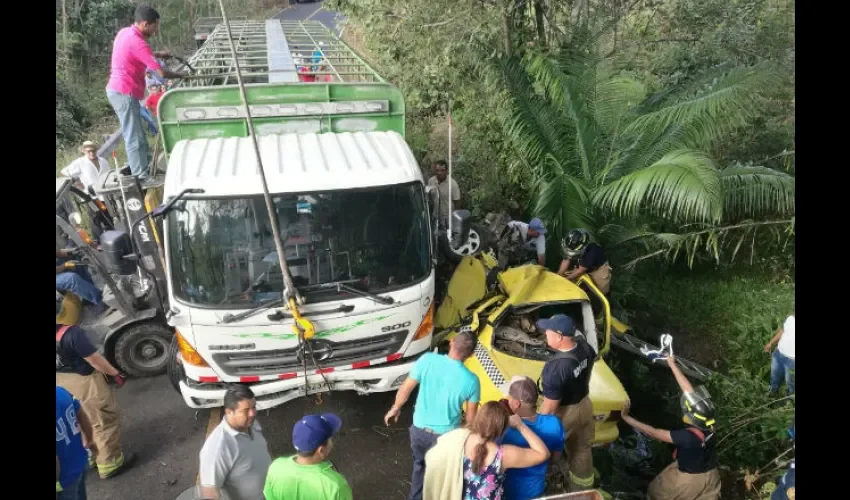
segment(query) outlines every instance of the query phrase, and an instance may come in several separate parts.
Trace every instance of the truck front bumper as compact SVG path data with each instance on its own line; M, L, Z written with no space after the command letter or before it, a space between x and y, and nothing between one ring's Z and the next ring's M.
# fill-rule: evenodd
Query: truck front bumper
M407 377L415 362L426 351L418 355L370 368L364 368L320 374L307 374L306 381L303 373L296 378L285 380L264 381L247 384L256 396L256 410L270 409L305 395L305 386L308 395L331 391L353 390L362 395L366 394L396 390ZM223 406L227 383L199 383L185 378L180 383L180 391L185 402L191 408L213 408Z

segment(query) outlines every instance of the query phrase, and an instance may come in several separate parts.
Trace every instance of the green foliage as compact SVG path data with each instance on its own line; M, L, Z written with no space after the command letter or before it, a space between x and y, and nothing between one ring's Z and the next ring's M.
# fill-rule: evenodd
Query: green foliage
M502 128L515 156L533 178L531 211L551 225L553 237L557 239L570 227L587 227L601 233L600 220L617 216L625 225L643 225L655 243L670 243L668 256L684 249L692 261L701 235L684 229L690 224L699 225L697 232L710 234L708 247L716 256L721 248L717 231L730 232L732 223L770 215L780 219L794 217L794 177L771 169L738 165L725 169L718 168L709 153L711 145L747 124L762 106L761 92L776 81L775 73L768 67L718 68L706 75L645 97L639 93L647 87L634 79L611 71L598 57L577 55L570 49L547 55L528 56L523 60L499 55L480 65L496 77L489 79L493 90L507 89L506 110L502 115ZM657 237L659 230L672 224L681 228L668 238ZM686 238L693 244L681 245Z
M794 413L793 400L768 395L770 356L762 350L794 306L794 287L787 275L776 272L772 262L764 260L753 266L716 267L698 266L685 275L679 267L654 265L617 275L617 291L625 308L632 313L630 321L637 332L652 341L664 331L673 335L676 354L711 368L724 375L711 380L707 384L717 407L719 461L740 479L759 471L759 481L772 479L777 468L771 461L792 446L786 432Z

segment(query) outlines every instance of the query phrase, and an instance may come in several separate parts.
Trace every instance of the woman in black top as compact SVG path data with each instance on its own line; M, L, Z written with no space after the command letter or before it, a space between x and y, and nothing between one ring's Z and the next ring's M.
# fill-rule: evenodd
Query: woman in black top
M716 439L714 433L713 405L706 390L702 387L695 391L691 384L677 366L673 354L668 354L667 361L683 393L680 403L684 414L685 427L677 430L667 430L654 428L635 419L628 414L628 403L623 411L622 416L624 421L638 431L652 438L675 445L674 462L664 469L650 484L647 492L650 500L714 500L720 498L721 484L716 461Z

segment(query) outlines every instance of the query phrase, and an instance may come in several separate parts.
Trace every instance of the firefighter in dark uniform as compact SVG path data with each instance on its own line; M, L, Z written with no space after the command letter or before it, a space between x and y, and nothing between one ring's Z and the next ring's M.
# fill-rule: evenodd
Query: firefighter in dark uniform
M568 232L567 236L562 241L563 258L558 273L570 280L574 281L584 274L588 274L596 286L603 294L609 295L612 270L605 253L602 247L591 240L589 232L583 229L576 229Z
M541 375L543 402L538 410L538 414L553 414L558 416L567 432L565 447L569 471L568 478L571 492L592 489L594 481L594 472L591 447L595 436L595 427L592 406L589 396L589 386L592 369L597 354L593 346L581 335L577 335L575 324L572 318L563 314L557 314L548 319L537 320L536 327L545 333L547 345L556 352L544 365Z
M81 327L56 324L56 385L63 387L79 400L92 425L94 457L100 477L104 479L112 477L129 467L136 458L133 454L123 455L120 442L119 408L113 392L107 383L106 377L111 377L119 387L124 385L125 376L100 354L89 339L85 331ZM62 295L57 293L56 312L57 316L61 313Z
M680 400L685 427L677 430L667 430L655 428L635 419L628 414L628 403L622 414L622 420L638 431L654 439L675 445L674 461L667 467L650 483L647 493L650 500L716 500L720 498L721 488L720 476L717 467L714 410L709 393L701 386L695 390L676 364L674 355L668 355L667 361L683 393Z

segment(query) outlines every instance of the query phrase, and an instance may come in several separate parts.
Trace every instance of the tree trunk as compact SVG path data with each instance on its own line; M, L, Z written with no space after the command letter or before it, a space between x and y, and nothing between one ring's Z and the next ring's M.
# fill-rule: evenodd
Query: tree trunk
M506 10L502 15L503 41L504 49L506 56L511 57L513 53L512 49L511 26L511 16Z
M543 0L534 0L534 8L537 33L540 42L542 46L546 46L547 42L546 37L544 21L544 12L545 6Z
M70 59L68 51L68 18L66 4L66 0L61 0L62 20L63 55L65 62L65 71L66 81L69 81L70 73Z

